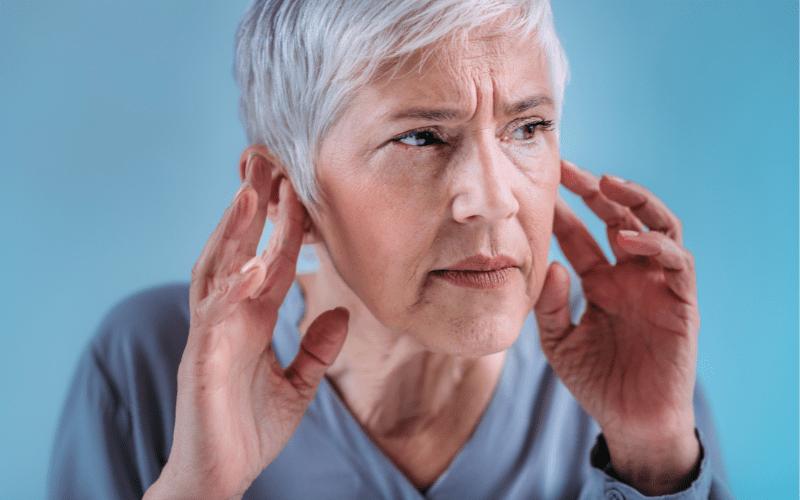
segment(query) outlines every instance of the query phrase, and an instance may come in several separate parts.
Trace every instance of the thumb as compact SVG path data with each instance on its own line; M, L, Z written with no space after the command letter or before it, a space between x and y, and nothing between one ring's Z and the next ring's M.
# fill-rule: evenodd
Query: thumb
M570 315L569 304L570 279L568 271L560 263L552 262L549 267L545 277L543 288L534 309L540 333L540 340L544 353L548 356L560 342L573 328Z
M349 316L349 311L342 307L324 312L314 320L303 337L298 353L295 358L285 371L285 375L290 382L303 397L310 401L313 397L320 382L325 373L338 356L347 335Z

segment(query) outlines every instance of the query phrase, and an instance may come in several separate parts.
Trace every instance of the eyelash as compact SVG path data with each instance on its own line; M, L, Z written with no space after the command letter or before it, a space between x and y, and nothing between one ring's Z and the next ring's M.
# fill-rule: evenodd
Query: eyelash
M522 139L528 141L532 140L535 135L536 129L539 129L548 131L553 130L553 120L540 120L531 122L523 123L512 130L512 133L517 130L524 127L532 127L533 129L531 133L532 137L528 139Z
M401 143L402 140L411 136L425 134L430 136L428 140L432 139L434 141L427 144L412 145L406 144L410 147L418 147L433 146L447 143L440 138L441 134L437 128L425 128L403 133L390 141L396 143ZM538 120L530 122L523 123L513 129L512 132L524 127L533 127L532 137L520 140L527 142L531 141L535 135L535 129L549 130L553 130L553 120Z
M444 144L446 143L439 137L441 135L437 129L421 129L413 131L407 132L393 139L392 138L392 142L400 143L404 139L416 135L429 135L435 142L423 145L411 146L413 145L405 144L411 147L419 147Z

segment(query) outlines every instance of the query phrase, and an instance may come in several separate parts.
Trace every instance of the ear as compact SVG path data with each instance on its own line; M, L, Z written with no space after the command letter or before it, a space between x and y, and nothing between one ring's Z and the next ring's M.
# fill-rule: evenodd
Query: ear
M318 224L310 214L307 208L304 203L304 206L306 217L304 227L303 244L316 244L321 242L322 240L318 230Z
M239 163L239 172L242 182L248 181L259 194L259 205L266 201L267 205L267 216L273 224L277 222L279 211L281 180L285 178L288 182L291 182L282 163L263 145L251 145L242 152ZM304 203L305 215L303 244L313 244L320 241L314 222Z

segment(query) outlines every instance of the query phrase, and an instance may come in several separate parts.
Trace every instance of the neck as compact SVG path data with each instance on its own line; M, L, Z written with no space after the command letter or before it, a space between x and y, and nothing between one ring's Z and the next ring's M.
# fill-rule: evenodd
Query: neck
M328 372L327 377L355 418L373 440L418 487L427 487L442 473L472 434L489 402L501 374L505 352L476 358L463 358L429 350L418 340L407 334L390 330L380 323L341 279L331 264L321 257L322 267L315 274L301 275L298 279L306 298L306 314L299 327L303 334L314 318L325 310L340 306L346 306L351 312L347 339L335 363Z

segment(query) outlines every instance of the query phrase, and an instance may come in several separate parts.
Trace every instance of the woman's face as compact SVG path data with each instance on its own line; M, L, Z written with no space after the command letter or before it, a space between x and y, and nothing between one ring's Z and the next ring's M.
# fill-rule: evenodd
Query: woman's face
M420 70L414 60L392 78L379 81L360 91L323 140L317 170L322 201L313 222L339 275L382 324L398 333L409 334L431 350L463 356L480 356L503 350L515 340L543 285L560 171L553 98L548 81L546 62L534 41L503 38L490 41L473 40L459 50L445 50L426 60Z

